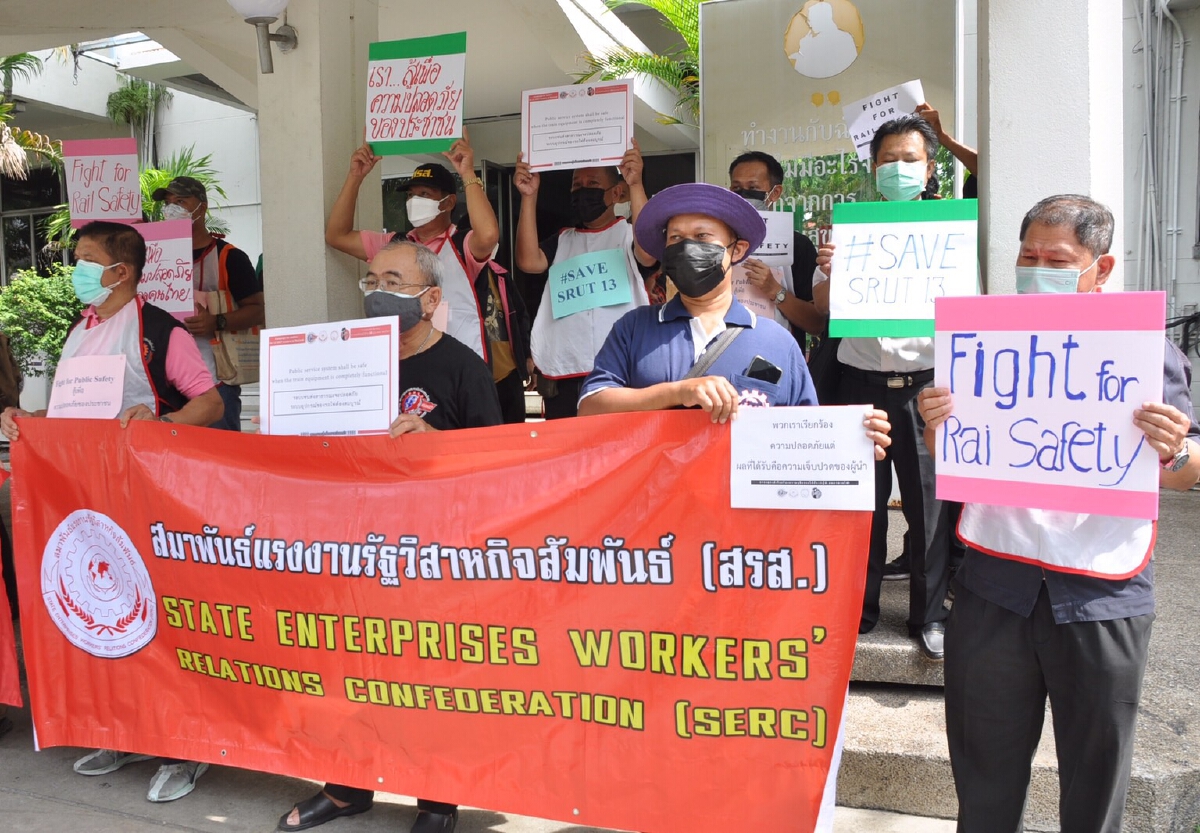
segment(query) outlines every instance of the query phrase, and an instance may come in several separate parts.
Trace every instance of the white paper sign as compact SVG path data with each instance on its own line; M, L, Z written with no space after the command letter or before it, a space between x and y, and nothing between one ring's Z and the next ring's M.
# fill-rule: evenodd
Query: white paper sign
M260 343L261 391L261 426L263 434L312 435L361 435L386 433L391 423L399 414L399 322L394 316L293 327L262 330Z
M872 511L874 507L874 445L866 435L863 421L870 405L820 407L741 408L732 424L730 485L732 508Z
M791 267L794 256L793 248L794 236L794 212L780 211L759 211L766 224L766 235L762 245L750 256L760 260L769 267Z
M607 82L524 91L522 95L522 129L521 148L524 158L534 171L588 167L619 164L632 139L634 96L630 79Z
M921 81L915 80L882 91L847 105L843 109L845 122L850 133L859 159L865 161L870 160L870 145L879 127L889 121L914 112L917 106L925 101Z
M142 195L140 186L136 139L131 138L71 140L62 142L63 166L72 227L77 228L95 219L136 224L142 217Z
M138 284L138 293L141 298L182 320L195 314L191 223L187 220L170 220L156 223L138 224L134 226L146 241L147 253L145 266Z
M123 384L127 358L122 354L115 355L78 356L61 360L56 369L47 413L47 417L68 418L112 419L120 415L123 398Z

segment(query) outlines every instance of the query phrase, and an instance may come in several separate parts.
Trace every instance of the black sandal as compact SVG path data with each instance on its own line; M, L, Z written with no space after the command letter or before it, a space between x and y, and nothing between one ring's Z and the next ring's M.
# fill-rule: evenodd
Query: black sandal
M352 804L340 808L322 791L307 800L297 803L294 808L299 811L299 823L295 825L288 824L287 819L291 812L286 813L280 818L277 831L300 831L312 828L341 817L356 815L371 809L373 805L373 799L363 804Z

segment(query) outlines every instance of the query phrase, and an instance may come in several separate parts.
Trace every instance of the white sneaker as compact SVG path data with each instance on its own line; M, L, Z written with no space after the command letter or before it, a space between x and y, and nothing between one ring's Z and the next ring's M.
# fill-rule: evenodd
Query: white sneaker
M151 782L147 797L150 802L168 802L184 797L192 791L198 778L209 768L209 764L198 762L179 762L172 764L165 764L161 766Z
M81 758L74 763L73 768L76 773L87 776L95 776L107 774L117 770L128 764L151 759L153 756L141 754L123 752L118 750L98 749Z

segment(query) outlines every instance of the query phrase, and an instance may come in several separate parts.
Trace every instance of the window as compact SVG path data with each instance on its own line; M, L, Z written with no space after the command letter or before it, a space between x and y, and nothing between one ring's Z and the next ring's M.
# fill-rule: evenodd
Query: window
M51 263L64 260L65 253L47 249L48 238L43 227L45 219L56 211L62 200L61 177L52 167L42 166L31 169L25 181L0 177L0 283L7 284L14 272L23 269L35 268L46 273Z

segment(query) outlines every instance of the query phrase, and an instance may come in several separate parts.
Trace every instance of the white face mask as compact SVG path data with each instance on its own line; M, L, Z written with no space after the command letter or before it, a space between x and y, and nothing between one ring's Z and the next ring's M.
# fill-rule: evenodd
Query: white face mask
M630 201L615 203L613 206L614 216L621 218L627 218L631 217L631 202Z
M171 203L163 206L163 216L164 220L193 220L193 212L189 212L186 208L181 205L175 203Z
M442 212L441 201L418 196L410 196L406 203L406 210L409 221L415 227L420 227L426 225L436 219Z

